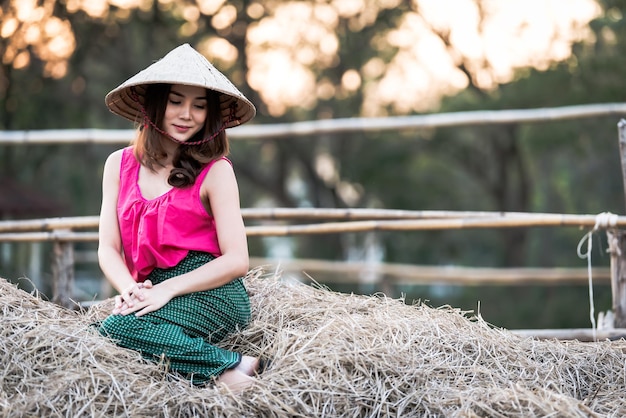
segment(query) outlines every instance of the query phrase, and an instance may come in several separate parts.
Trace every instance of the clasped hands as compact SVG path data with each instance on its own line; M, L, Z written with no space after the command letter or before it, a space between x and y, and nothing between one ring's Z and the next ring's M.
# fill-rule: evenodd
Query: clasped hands
M165 305L171 298L166 295L158 286L154 286L150 280L145 280L144 282L136 283L126 289L119 295L115 296L115 305L112 314L116 314L127 315L133 313L137 316L141 316L147 313L155 311Z

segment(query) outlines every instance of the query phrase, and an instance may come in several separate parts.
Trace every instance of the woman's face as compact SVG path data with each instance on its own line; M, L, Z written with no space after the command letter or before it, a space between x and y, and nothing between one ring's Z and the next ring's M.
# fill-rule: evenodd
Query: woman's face
M186 141L191 138L204 127L207 116L207 101L205 88L196 86L178 85L172 85L169 94L163 121L163 125L162 129L178 141Z

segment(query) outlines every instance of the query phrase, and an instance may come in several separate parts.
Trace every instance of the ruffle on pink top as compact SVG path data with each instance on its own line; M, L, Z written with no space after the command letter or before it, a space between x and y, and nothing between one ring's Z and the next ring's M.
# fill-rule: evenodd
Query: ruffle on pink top
M207 252L217 257L221 256L214 219L207 213L200 199L200 188L204 179L215 161L210 162L199 174L194 184L185 188L173 188L166 193L154 199L148 200L143 197L138 183L140 164L133 155L132 148L128 147L123 152L120 170L120 179L117 211L125 262L136 281L143 282L154 268L168 268L176 265L192 250Z

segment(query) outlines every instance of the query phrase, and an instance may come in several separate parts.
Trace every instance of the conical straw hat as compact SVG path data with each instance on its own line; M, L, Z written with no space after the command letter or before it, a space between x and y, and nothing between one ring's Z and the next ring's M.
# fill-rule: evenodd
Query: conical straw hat
M107 94L105 100L107 107L114 113L134 122L141 122L143 118L142 108L144 104L144 96L147 84L165 83L190 85L203 87L221 93L220 97L222 118L227 128L243 124L255 116L256 110L253 104L219 71L202 55L188 44L184 44L169 52L166 56L135 75ZM234 121L231 113L231 106L235 102Z

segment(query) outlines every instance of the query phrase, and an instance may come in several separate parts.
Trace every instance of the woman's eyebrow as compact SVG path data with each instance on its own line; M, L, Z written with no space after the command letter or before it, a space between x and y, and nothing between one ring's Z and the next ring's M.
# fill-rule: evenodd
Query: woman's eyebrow
M170 94L172 94L182 98L186 97L184 94L177 92L171 89ZM193 100L207 100L206 96L198 96L200 97L197 97Z

